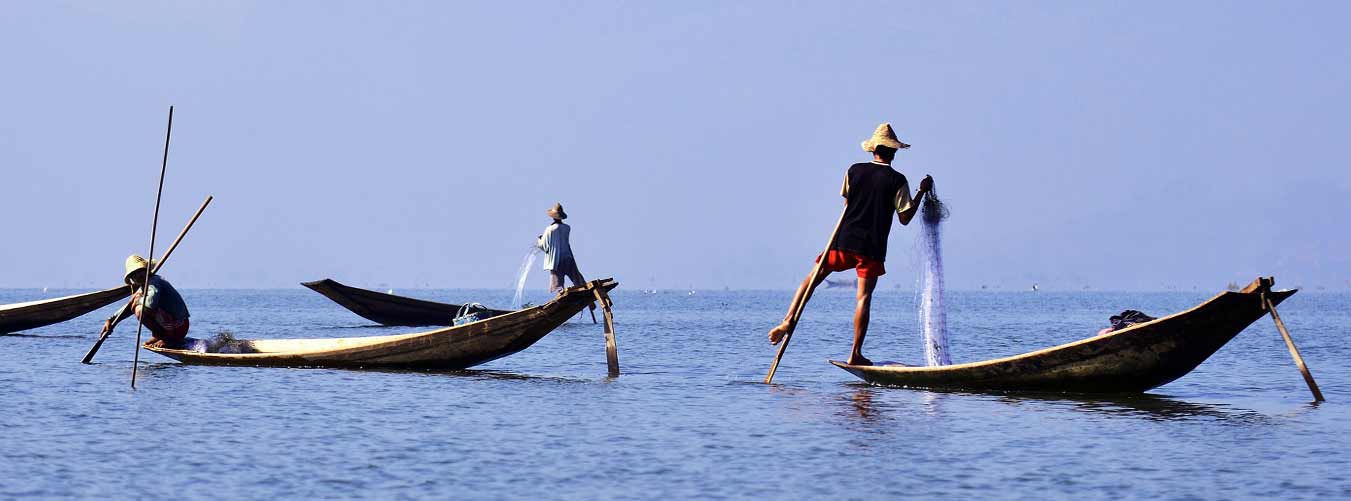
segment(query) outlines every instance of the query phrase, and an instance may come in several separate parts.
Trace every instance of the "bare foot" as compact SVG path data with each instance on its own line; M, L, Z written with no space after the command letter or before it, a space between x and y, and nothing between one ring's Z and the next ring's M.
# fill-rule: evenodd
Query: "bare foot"
M781 341L788 331L788 326L787 321L769 330L768 338L772 345L776 345Z
M862 366L872 366L873 362L861 355L853 356L852 354L846 363L849 365Z

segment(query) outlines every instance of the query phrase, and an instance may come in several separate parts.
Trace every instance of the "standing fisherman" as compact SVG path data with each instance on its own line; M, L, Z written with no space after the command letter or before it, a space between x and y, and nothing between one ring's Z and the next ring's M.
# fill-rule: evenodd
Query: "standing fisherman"
M585 279L579 271L570 246L570 226L562 221L568 217L560 203L556 203L553 207L546 211L546 215L553 219L552 223L547 227L537 241L536 248L545 254L544 269L550 272L550 292L558 292L564 288L564 278L569 279L574 286L585 284ZM590 308L595 309L593 303Z
M149 263L139 255L131 255L126 259L124 280L133 287L134 292L129 305L118 318L105 321L102 334L111 331L119 322L133 314L152 332L152 337L144 344L155 347L178 347L183 345L189 329L189 313L186 305L181 296L168 281L156 274L151 274L148 287L143 287ZM143 309L142 302L142 293L147 293Z
M852 349L847 363L851 365L872 365L861 353L870 317L871 298L879 277L886 273L884 265L893 212L902 225L908 225L920 207L922 199L932 188L932 179L927 176L922 180L918 191L912 199L906 177L892 168L891 163L897 151L911 146L899 141L889 122L878 126L872 137L862 143L863 150L874 154L871 162L854 164L847 171L841 193L847 203L836 237L825 256L818 256L817 261L825 260L815 276L808 276L800 286L783 322L769 331L769 341L777 345L789 330L801 298L809 289L813 290L831 273L855 268L858 278L857 303L854 318L854 335Z

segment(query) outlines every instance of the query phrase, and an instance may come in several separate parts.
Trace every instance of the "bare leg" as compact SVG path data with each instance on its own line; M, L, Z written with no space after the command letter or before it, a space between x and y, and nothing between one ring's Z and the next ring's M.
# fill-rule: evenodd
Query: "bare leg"
M799 302L809 288L813 291L831 273L827 270L821 269L819 273L813 277L809 274L804 280L796 292L785 317L781 324L773 328L769 333L769 339L772 344L778 344L787 332L793 317L797 315Z
M855 331L851 353L847 363L851 365L872 365L871 361L864 357L861 352L870 319L871 297L878 280L877 278L859 278L858 283L858 289L857 302L854 320Z
M550 292L556 294L564 288L564 275L556 271L558 270L547 270L550 274Z
M568 278L574 286L580 286L586 283L585 279L574 262L567 272ZM596 307L595 301L589 304L589 310L594 310Z

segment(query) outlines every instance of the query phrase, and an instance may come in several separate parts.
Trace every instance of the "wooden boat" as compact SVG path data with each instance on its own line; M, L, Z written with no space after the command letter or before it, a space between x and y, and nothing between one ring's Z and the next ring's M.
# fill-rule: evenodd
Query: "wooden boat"
M124 285L118 287L94 292L51 299L4 305L0 305L0 333L11 333L40 327L70 320L118 301L130 295L130 287Z
M1024 354L991 360L945 366L921 367L899 365L855 366L835 361L830 362L872 384L935 389L1101 393L1143 392L1178 379L1191 371L1252 323L1268 313L1262 302L1263 294L1275 304L1294 294L1294 290L1272 291L1260 279L1242 290L1223 292L1192 309L1087 339Z
M244 340L236 342L239 353L213 353L161 348L146 348L152 351L184 363L193 364L241 366L387 368L463 369L513 354L529 347L596 300L595 288L607 292L618 285L613 279L604 279L566 289L551 301L539 306L507 313L475 322L426 332L381 336L347 338Z
M389 294L348 286L331 279L301 283L306 287L326 297L362 317L385 326L450 326L460 305L449 304ZM492 310L496 313L507 313L501 310Z

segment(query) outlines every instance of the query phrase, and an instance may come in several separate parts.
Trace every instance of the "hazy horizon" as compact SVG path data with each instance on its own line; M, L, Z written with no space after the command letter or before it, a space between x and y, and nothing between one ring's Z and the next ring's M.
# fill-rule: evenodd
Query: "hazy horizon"
M157 247L163 250L207 194L217 197L163 272L179 288L300 288L299 282L329 277L357 287L398 289L505 288L513 284L523 253L548 222L543 211L558 200L569 211L578 263L588 278L616 277L626 289L789 289L806 274L840 211L839 182L849 164L869 160L858 144L886 120L913 146L894 165L914 181L930 173L953 214L943 228L947 280L952 289L1137 290L1215 291L1273 274L1279 287L1351 289L1351 238L1345 230L1351 184L1340 147L1351 133L1351 37L1342 26L1351 4L1214 2L1105 4L1064 2L997 4L858 3L498 4L287 2L112 4L10 3L0 25L11 77L0 84L0 209L10 215L0 288L103 288L118 284L125 256L146 251L167 108L177 107ZM882 289L913 289L915 226L894 227ZM548 277L536 268L529 287L543 289Z

